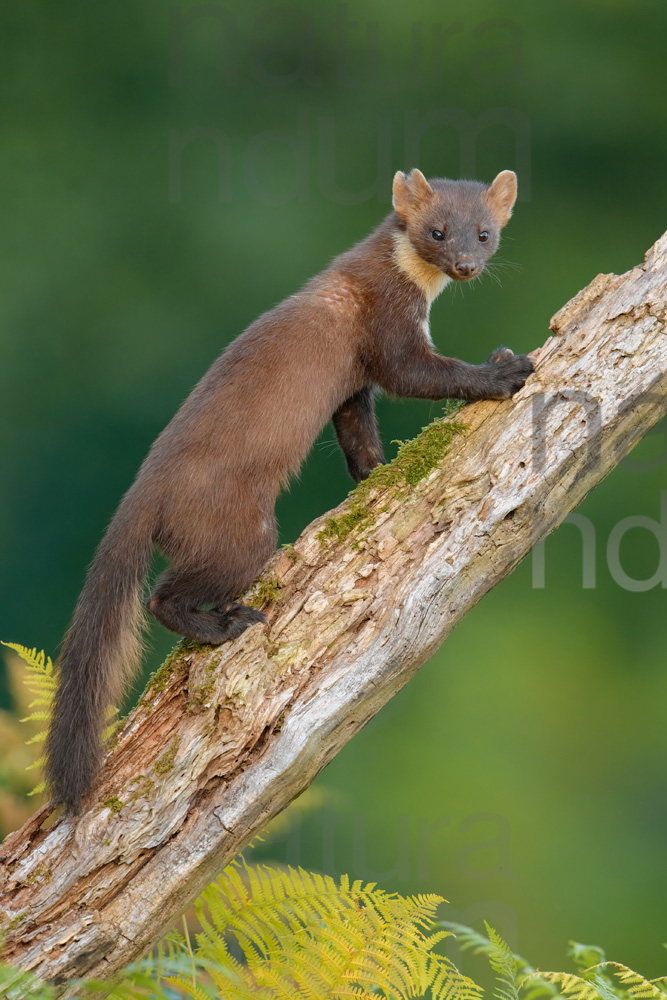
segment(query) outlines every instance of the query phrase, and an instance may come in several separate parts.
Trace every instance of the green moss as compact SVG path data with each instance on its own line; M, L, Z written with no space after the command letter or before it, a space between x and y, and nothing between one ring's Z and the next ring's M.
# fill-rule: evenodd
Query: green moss
M171 677L178 665L178 659L177 655L180 651L178 645L169 655L160 667L150 676L140 703L144 705L157 695L165 690Z
M102 802L102 806L109 809L112 814L116 814L120 812L124 806L124 804L116 795L112 795Z
M275 577L270 577L259 581L254 593L247 602L252 606L258 608L266 604L274 602L279 598L282 589L281 585Z
M122 732L128 716L126 715L119 718L109 727L105 742L105 746L106 750L111 751L116 749L120 736Z
M455 420L438 420L427 426L418 437L405 443L401 443L394 463L400 468L404 481L408 484L414 486L431 472L448 452L455 436L464 432L466 426Z
M48 884L51 879L51 874L46 865L47 864L42 863L35 868L25 879L25 883L29 885L37 885Z
M184 659L187 654L199 651L202 645L186 638L178 643L159 668L149 677L144 693L139 702L140 707L148 708L156 695L164 691L167 687L171 678L184 664Z
M206 663L205 669L208 679L203 683L198 686L192 686L189 690L189 697L186 702L185 709L188 714L198 713L208 708L210 699L215 687L218 663L217 659L213 658Z
M332 540L342 541L356 528L369 525L374 519L371 513L358 501L350 504L347 510L340 517L328 517L324 525L317 535L318 540L323 544Z
M154 786L155 782L143 774L140 774L132 778L128 785L128 789L133 788L129 800L129 805L134 805L139 798L147 797Z
M294 564L299 561L303 561L304 557L299 553L296 550L293 544L289 543L284 543L282 548L286 555L288 555Z
M206 683L192 689L190 696L186 702L185 709L188 714L196 714L204 710L209 707L208 703L215 686L215 678L211 677Z
M281 730L283 725L286 718L287 712L283 711L276 721L274 728L274 733L279 733Z
M464 399L447 399L443 408L444 417L451 417L465 407L467 403Z
M169 748L156 762L153 769L157 775L166 775L173 769L176 756L180 743L180 738L175 735Z
M405 442L398 442L399 448L395 459L389 464L378 466L350 493L347 508L340 516L328 518L317 535L318 540L324 545L345 540L353 530L371 526L376 517L367 505L372 494L389 489L394 490L397 497L402 486L404 493L423 479L436 467L448 451L455 436L464 432L467 427L459 421L450 419L439 419L424 428L418 438ZM359 542L355 541L352 546L359 549Z

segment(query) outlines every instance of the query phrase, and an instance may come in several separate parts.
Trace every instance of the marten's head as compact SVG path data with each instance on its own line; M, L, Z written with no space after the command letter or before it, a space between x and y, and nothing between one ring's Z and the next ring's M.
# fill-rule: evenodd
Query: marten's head
M511 216L517 193L517 179L514 172L507 170L500 172L491 185L469 180L456 181L440 178L427 180L418 169L413 169L407 177L402 171L396 173L393 183L393 206L399 218L401 242L400 250L404 255L412 250L424 261L452 279L463 281L479 275L498 246L501 231ZM406 246L406 236L411 246Z

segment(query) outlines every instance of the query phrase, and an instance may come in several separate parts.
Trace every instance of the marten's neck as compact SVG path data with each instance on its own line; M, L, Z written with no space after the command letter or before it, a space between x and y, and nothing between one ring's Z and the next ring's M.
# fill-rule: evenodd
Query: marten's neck
M438 268L424 259L417 253L396 213L390 213L378 227L352 249L339 256L331 265L331 269L348 271L375 289L395 288L397 280L402 289L401 294L414 295L415 303L425 303L427 314L433 301L451 280Z
M424 260L415 250L405 230L395 229L392 235L394 246L393 258L396 265L420 290L424 296L429 306L452 279L431 263Z

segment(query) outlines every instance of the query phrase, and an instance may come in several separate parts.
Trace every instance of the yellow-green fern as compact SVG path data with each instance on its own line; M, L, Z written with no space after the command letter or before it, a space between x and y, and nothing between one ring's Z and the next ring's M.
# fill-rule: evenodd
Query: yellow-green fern
M55 1000L56 993L55 988L45 983L31 973L22 971L7 965L0 964L0 996L5 1000Z
M664 990L664 977L650 981L645 979L627 966L613 962L604 962L583 971L581 976L558 972L542 972L532 974L556 986L562 996L577 1000L616 1000L620 997L629 1000L667 1000L667 994Z
M519 989L520 979L519 964L510 948L501 936L485 920L485 925L489 940L488 960L497 976L497 985L494 994L497 1000L519 1000Z
M15 651L28 667L23 679L24 684L35 697L28 707L35 710L20 720L22 722L45 723L44 728L27 740L26 744L41 744L45 742L51 717L54 699L58 683L58 672L50 657L46 656L44 651L37 652L36 648L30 649L20 644L0 641L1 644ZM103 741L109 739L115 728L116 707L110 706L107 716L107 726L103 735ZM26 770L43 769L45 760L43 755L27 766ZM27 794L31 796L42 793L46 788L43 780Z
M76 981L76 996L101 1000L173 1000L177 997L206 1000L315 1000L320 997L365 1000L405 1000L412 997L481 998L481 990L432 949L444 932L431 933L430 917L440 898L433 896L402 897L344 878L338 883L327 877L292 870L285 872L262 868L230 866L197 903L203 930L192 947L189 933L169 935L153 957L127 968L122 982ZM600 948L570 942L569 955L582 975L559 972L537 973L487 925L487 936L462 925L453 925L461 949L485 955L503 983L517 976L517 968L531 972L515 985L524 1000L540 985L556 996L602 1000L667 1000L664 990L666 977L648 981L626 966L605 960L584 968L587 958L603 955ZM0 991L14 1000L54 1000L51 988L28 974L0 965ZM225 936L229 932L242 945L243 963L231 954ZM216 923L223 912L231 923ZM12 992L1 991L9 983Z
M497 996L511 992L518 987L522 993L522 1000L539 1000L537 998L559 996L559 991L555 986L545 980L531 979L536 970L520 955L511 951L506 943L496 931L485 921L487 936L465 925L448 921L440 921L438 925L444 928L454 935L458 946L463 952L468 951L476 955L485 955L498 977ZM512 982L512 988L508 990L507 982L508 974Z
M151 963L135 966L129 979L113 991L118 1000L129 1000L150 982L156 998L168 996L160 984L194 1000L206 1000L213 996L233 1000L281 1000L298 996L299 1000L405 998L429 996L436 1000L481 1000L481 989L458 971L451 961L433 949L449 932L432 932L433 917L442 898L433 894L404 897L343 876L338 882L329 876L298 870L251 866L234 863L204 892L196 904L200 928L193 949L181 934L171 934ZM243 963L230 951L230 935L242 952Z
M519 955L515 954L497 933L486 923L487 937L464 925L442 921L439 925L454 933L460 950L485 955L498 977L498 986L495 995L503 1000L529 1000L546 994L578 1000L667 1000L667 976L648 981L625 965L606 960L602 948L570 941L568 952L580 974L565 972L538 972Z
M619 980L625 993L633 1000L667 1000L667 994L665 990L665 978L661 977L654 980L647 980L637 973L626 966L615 962L605 962L604 967L610 971L613 976Z
M295 870L249 867L243 859L228 866L220 877L202 894L196 905L201 931L193 948L185 922L185 934L173 933L160 945L154 957L127 968L123 982L76 984L82 996L108 996L110 1000L169 999L177 995L195 1000L325 1000L379 1000L407 1000L428 995L434 1000L481 1000L483 990L457 970L453 963L434 949L443 938L455 933L460 947L486 956L497 975L496 1000L532 1000L545 994L579 1000L667 1000L666 977L649 981L624 965L607 961L601 949L570 942L570 955L581 974L558 972L538 973L487 924L487 937L463 925L432 922L442 897L432 894L405 897L378 889L375 884ZM15 643L1 643L16 652L28 666L24 682L34 698L23 721L48 724L26 743L42 743L45 739L57 684L57 672L49 657ZM50 987L0 964L0 990L3 996L44 1000L54 995ZM242 962L230 951L230 935L242 955Z
M19 644L0 641L5 646L15 651L27 665L24 683L34 698L28 706L32 711L20 721L25 722L46 723L45 727L25 742L28 744L40 744L45 741L57 684L57 673L50 657L46 657L44 651L37 652L36 648L30 649ZM27 770L42 769L44 764L43 756L28 766ZM45 791L43 782L27 794L34 795Z

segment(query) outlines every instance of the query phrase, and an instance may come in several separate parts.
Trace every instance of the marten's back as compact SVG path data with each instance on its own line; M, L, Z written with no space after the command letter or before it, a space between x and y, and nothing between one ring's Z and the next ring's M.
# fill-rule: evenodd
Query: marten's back
M211 475L256 475L264 484L275 483L276 488L296 473L317 436L336 409L363 385L362 347L364 338L363 295L350 277L330 269L311 281L304 289L262 315L228 346L200 381L156 441L139 475L171 480L171 489L187 488L187 482L207 469Z

